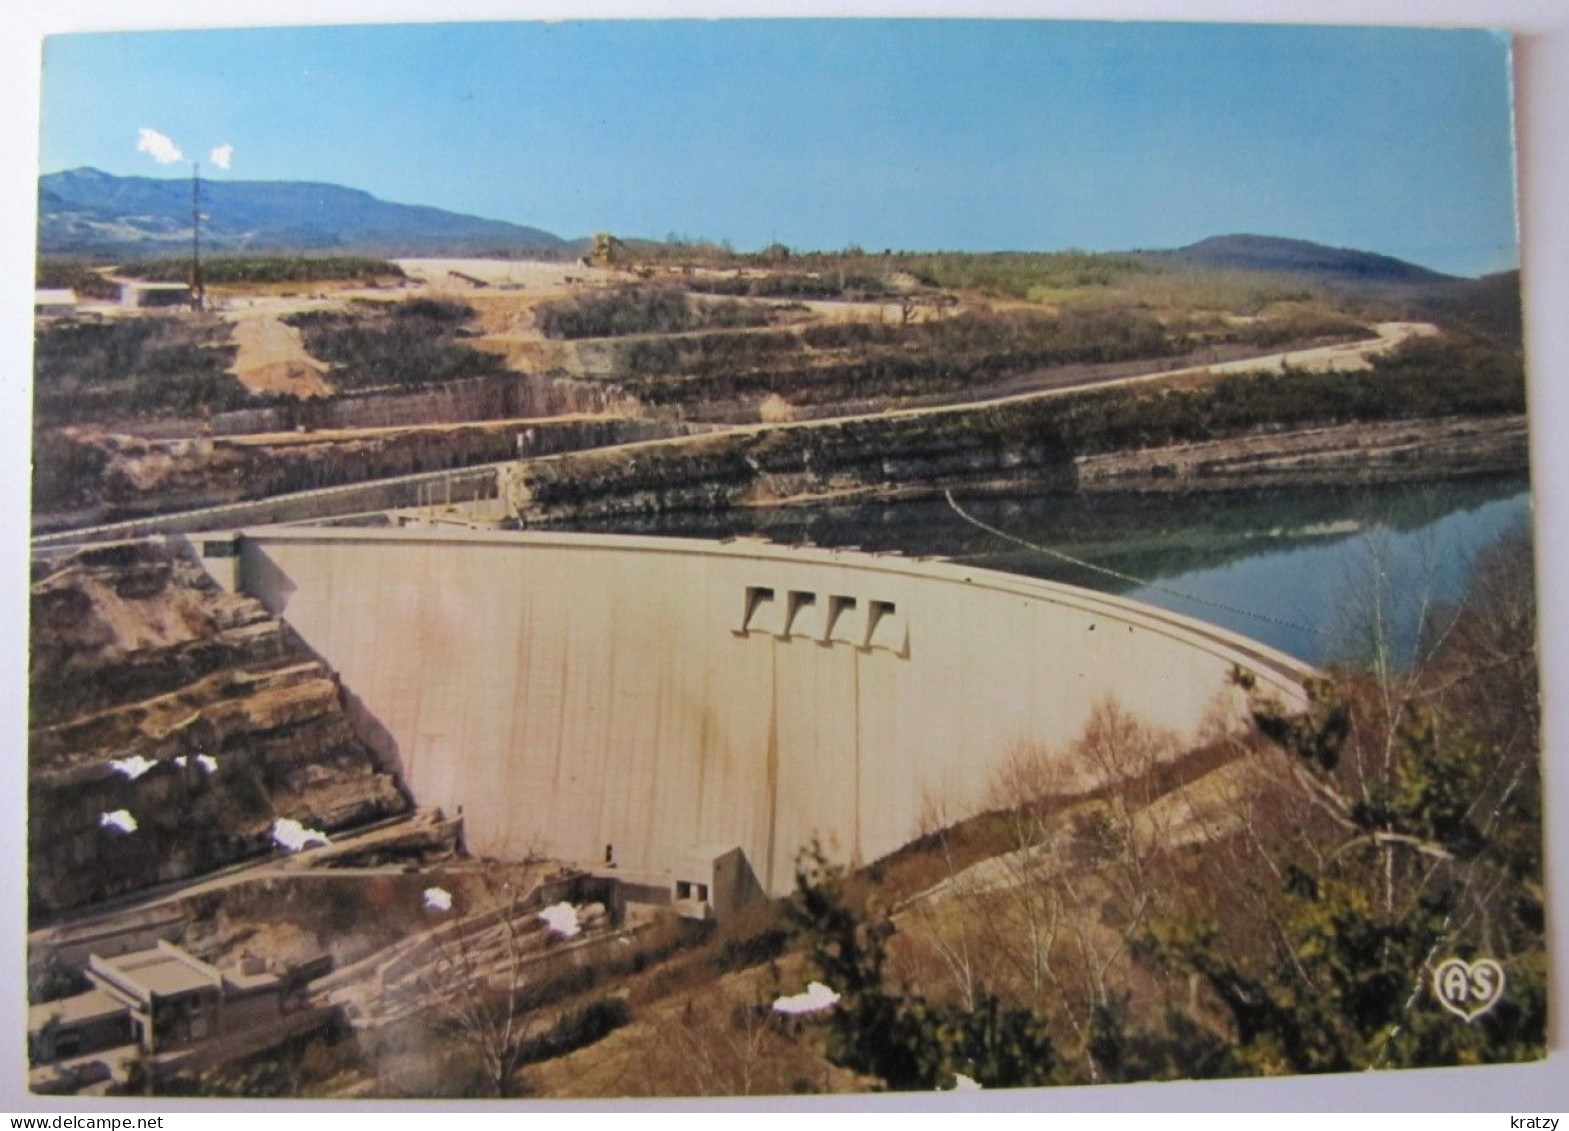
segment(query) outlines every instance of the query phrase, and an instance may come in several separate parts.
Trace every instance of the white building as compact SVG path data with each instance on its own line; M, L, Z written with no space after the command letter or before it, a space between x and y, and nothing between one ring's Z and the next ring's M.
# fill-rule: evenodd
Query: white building
M57 317L73 315L78 311L79 301L73 289L35 289L35 317Z
M120 306L132 309L177 307L189 304L191 296L190 285L183 283L132 281L121 283Z

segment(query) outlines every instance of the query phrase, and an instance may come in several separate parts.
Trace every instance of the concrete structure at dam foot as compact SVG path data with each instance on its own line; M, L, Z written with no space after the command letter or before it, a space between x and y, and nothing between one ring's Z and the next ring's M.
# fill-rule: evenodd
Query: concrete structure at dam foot
M337 671L365 734L420 804L462 814L471 851L504 859L544 854L595 869L692 915L721 914L756 894L790 891L797 851L817 839L832 859L858 865L908 844L934 806L953 819L981 809L997 771L1022 748L1066 752L1099 701L1114 700L1133 716L1193 741L1208 720L1246 718L1247 699L1233 677L1240 670L1287 705L1302 705L1310 667L1247 639L1146 605L1074 587L938 561L733 541L469 530L266 527L189 536L189 546L221 584L256 598ZM1084 789L1096 784L1089 768L1063 764L1064 781Z

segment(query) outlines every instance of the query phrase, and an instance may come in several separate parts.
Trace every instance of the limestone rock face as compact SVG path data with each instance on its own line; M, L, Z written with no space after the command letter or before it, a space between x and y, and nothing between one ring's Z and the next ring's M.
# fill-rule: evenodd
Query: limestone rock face
M427 411L422 422L408 427L334 429L227 437L206 440L145 438L89 428L65 428L49 433L36 453L34 508L40 531L61 525L62 515L72 524L128 520L152 514L232 504L321 488L509 460L520 455L536 456L670 435L674 426L653 421L583 414L521 424L514 420L495 418L509 407L505 389L468 381L462 389L428 391L421 400L404 397L392 416L414 415L421 406ZM419 426L461 415L466 409L478 419L442 427ZM511 394L512 401L529 401L525 394Z
M225 592L200 569L157 540L94 547L34 564L32 591L29 747L29 903L34 914L55 911L203 873L270 850L271 822L283 816L331 831L400 813L409 806L404 794L349 724L336 678L254 600ZM134 832L102 819L122 809L135 820Z
M1260 487L1399 482L1521 470L1527 465L1526 420L1519 414L1348 423L1318 422L1210 435L1206 425L1196 442L1129 446L1094 422L1075 433L1063 422L1060 404L1047 398L985 409L961 408L884 417L834 420L691 435L659 444L576 452L504 467L497 476L499 495L509 513L528 526L613 516L934 494L945 488L1065 493L1107 491L1163 493Z

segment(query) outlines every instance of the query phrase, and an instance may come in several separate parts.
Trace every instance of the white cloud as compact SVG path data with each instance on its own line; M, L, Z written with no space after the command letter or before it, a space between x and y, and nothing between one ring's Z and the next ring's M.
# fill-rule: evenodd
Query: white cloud
M230 168L234 148L233 144L225 144L212 150L210 156L211 163L222 169L226 170Z
M785 1014L797 1015L820 1012L834 1006L840 999L840 995L822 983L814 981L810 983L806 991L800 994L779 997L772 1005L773 1011Z
M170 164L183 160L183 153L169 137L149 128L140 128L137 150L148 154L161 164Z

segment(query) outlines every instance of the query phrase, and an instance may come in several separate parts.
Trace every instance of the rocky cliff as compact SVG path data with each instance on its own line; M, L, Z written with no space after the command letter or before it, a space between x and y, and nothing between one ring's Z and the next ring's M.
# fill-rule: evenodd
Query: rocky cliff
M958 410L736 431L608 451L589 451L520 463L501 469L500 495L523 524L545 524L608 516L836 501L859 497L910 497L949 487L1007 492L1192 491L1258 487L1413 481L1520 470L1528 465L1524 416L1453 417L1254 428L1227 435L1203 435L1208 426L1166 429L1152 437L1174 442L1122 445L1119 427L1065 427L1048 416L1052 402L1042 400L979 410Z
M588 415L430 427L395 427L231 437L157 439L90 428L64 428L40 437L35 445L34 505L36 529L125 520L152 514L271 498L285 494L412 474L462 468L511 458L523 452L559 452L672 434L673 428L654 422Z
M197 566L157 540L99 546L35 563L32 582L29 747L29 907L35 915L89 903L162 882L183 879L271 850L272 822L284 817L330 831L404 812L408 801L350 725L335 677L254 600L225 593Z

